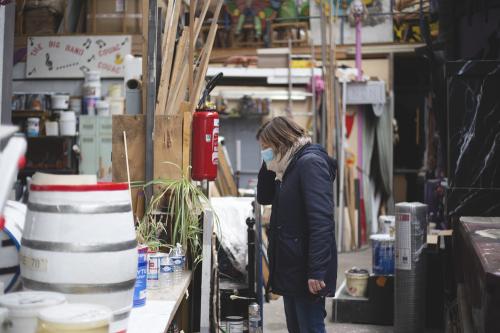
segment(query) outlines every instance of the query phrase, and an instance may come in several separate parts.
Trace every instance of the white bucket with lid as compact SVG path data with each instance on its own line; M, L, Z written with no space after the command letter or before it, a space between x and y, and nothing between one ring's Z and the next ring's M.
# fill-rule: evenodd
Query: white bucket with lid
M9 317L10 324L6 328L6 333L35 333L37 328L37 317L41 309L62 304L66 302L65 296L59 293L39 291L26 291L22 292L12 293L0 296L0 306L7 308L9 311Z
M96 102L96 108L98 117L99 116L109 116L110 114L110 106L109 102L102 100L100 100Z
M57 121L46 121L45 124L45 128L46 136L58 136L59 134L59 125Z
M65 304L48 308L40 311L38 317L39 321L37 333L109 333L109 324L112 318L112 312L109 308L100 305L80 303L74 304Z
M65 94L54 94L56 95L51 95L51 105L53 110L67 110L69 107L69 95Z
M367 270L354 267L345 272L346 278L346 290L349 295L355 297L364 297L366 293L368 284L369 274Z
M123 310L132 307L134 289L137 272L138 258L136 237L128 187L127 183L98 183L85 185L31 185L25 229L23 235L21 253L21 272L24 288L32 290L52 290L65 294L69 302L101 304L113 310L114 320L128 318L128 312ZM37 267L36 262L44 263L42 270Z
M60 125L60 132L61 136L75 136L76 134L76 117L75 112L71 111L65 111L60 114L59 127Z

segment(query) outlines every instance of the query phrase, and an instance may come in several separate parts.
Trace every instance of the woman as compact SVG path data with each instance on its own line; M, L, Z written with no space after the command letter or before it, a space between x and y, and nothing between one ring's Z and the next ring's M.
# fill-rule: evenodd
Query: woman
M325 306L325 296L333 296L335 292L337 269L337 256L334 232L334 221L333 184L336 174L336 164L320 145L312 144L310 138L305 135L305 130L294 122L284 117L277 117L266 123L258 130L257 137L262 149L261 153L264 162L259 173L257 193L258 202L265 205L272 204L268 253L270 262L270 287L272 292L283 296L288 330L293 333L325 333L324 319L326 315Z

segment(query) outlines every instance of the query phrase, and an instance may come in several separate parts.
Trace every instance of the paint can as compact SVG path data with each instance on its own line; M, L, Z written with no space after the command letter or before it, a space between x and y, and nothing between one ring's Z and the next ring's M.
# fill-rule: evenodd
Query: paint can
M8 321L10 322L6 330L6 333L35 333L37 329L37 316L42 309L62 304L66 302L65 296L59 293L39 291L26 291L7 294L0 297L0 306L7 308L9 311Z
M68 110L69 106L69 95L65 94L54 94L56 95L51 95L51 106L53 110Z
M136 281L134 291L134 296L133 307L139 307L144 306L146 302L147 277L148 265L148 246L138 246L138 265Z
M77 303L75 304L65 304L56 306L41 310L38 316L39 321L37 333L109 333L109 324L112 318L112 312L109 308L100 305Z
M366 269L359 269L354 267L349 270L345 272L346 278L346 289L349 295L355 297L364 297L366 293L368 283L369 273Z
M27 118L26 132L28 137L37 137L39 136L40 126L40 119L35 117L29 117L31 118Z
M394 275L395 259L395 251L394 247L395 241L394 237L393 237L388 234L377 234L370 237L372 244L372 269L374 274L381 275Z
M240 316L229 316L225 318L226 324L226 333L243 333L244 331L244 318Z
M154 252L148 252L148 258L147 281L147 289L160 289L160 272L161 262L163 257L168 256L164 253Z
M75 136L76 134L76 129L77 121L75 113L72 111L65 111L60 113L59 127L59 132L61 136Z

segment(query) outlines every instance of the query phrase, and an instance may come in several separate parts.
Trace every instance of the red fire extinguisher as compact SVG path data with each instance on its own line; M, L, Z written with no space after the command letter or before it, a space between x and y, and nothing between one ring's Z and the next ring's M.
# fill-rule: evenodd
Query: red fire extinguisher
M200 181L205 180L211 181L215 180L217 176L218 156L219 119L218 112L208 109L202 109L196 111L193 116L192 129L192 179Z
M194 114L192 125L192 154L191 158L192 168L191 176L193 180L204 180L213 181L217 178L218 155L219 117L214 107L206 106L205 102L208 96L215 86L218 81L223 77L223 73L219 73L210 80L206 85L203 95L199 102L197 110Z

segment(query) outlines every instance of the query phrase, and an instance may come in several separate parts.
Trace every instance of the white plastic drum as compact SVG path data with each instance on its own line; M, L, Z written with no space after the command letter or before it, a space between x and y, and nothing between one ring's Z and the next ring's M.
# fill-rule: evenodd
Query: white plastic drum
M37 329L37 318L39 311L45 308L65 303L65 298L62 294L50 292L37 292L30 291L26 292L20 292L7 294L3 296L0 296L0 306L7 308L9 312L8 320L10 325L6 325L6 333L35 333Z
M26 205L13 201L7 201L4 211L4 216L6 221L4 229L0 233L0 281L3 282L5 293L17 290L20 286L19 253L21 238L23 230L26 213Z
M112 318L112 313L110 309L101 305L87 304L67 304L56 306L42 310L38 316L39 320L38 333L109 333L109 324Z
M24 288L35 290L48 290L64 293L70 303L91 303L103 305L112 309L114 315L118 317L128 315L126 310L132 306L138 259L136 238L128 188L127 184L100 183L95 185L31 185L25 229L23 235L21 253L21 271Z

